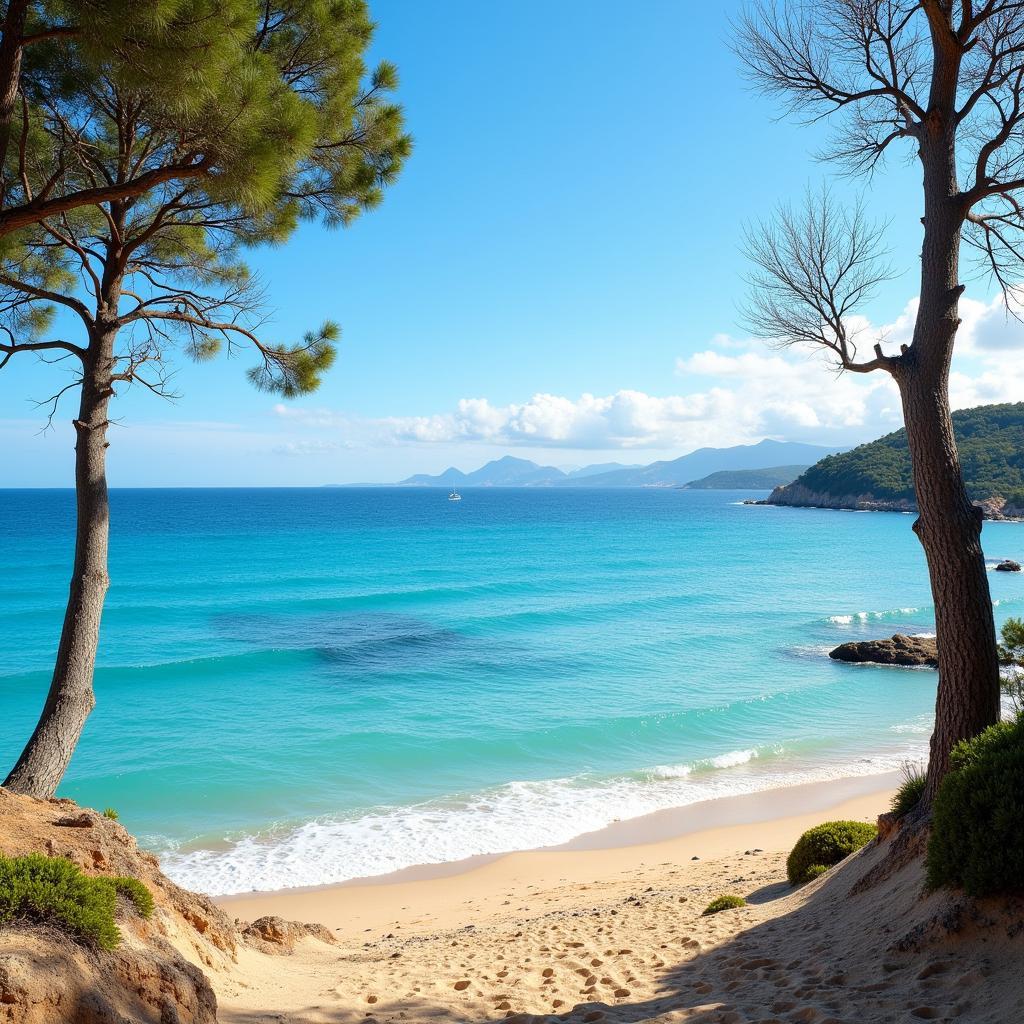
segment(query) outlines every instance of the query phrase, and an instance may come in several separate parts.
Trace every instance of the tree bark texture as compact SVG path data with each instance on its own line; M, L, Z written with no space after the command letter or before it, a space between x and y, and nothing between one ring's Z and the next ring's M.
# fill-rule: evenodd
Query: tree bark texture
M109 581L107 566L109 523L108 489L105 472L109 400L112 394L111 385L113 335L100 335L95 338L84 369L78 418L74 422L77 438L75 451L77 514L75 554L68 602L50 688L37 727L3 785L15 792L42 798L52 797L68 766L87 719L95 703L93 679L102 611Z
M948 767L951 747L997 721L1000 714L1000 680L993 613L981 540L982 514L972 503L965 488L950 415L948 384L955 337L959 326L958 303L963 289L958 280L958 261L964 210L958 196L953 143L946 130L922 142L925 208L920 301L912 346L902 357L896 377L900 389L919 514L914 528L926 555L934 603L939 664L935 727L931 740L924 804L929 806Z

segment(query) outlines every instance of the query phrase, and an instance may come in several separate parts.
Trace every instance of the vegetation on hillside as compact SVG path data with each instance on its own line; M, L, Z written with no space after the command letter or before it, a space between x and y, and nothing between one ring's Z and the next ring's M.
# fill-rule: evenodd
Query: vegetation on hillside
M906 761L902 766L903 780L891 799L891 811L897 818L902 817L918 806L926 785L926 773L922 764Z
M19 919L47 922L107 950L115 948L122 937L115 921L118 896L125 897L142 917L148 918L154 910L153 897L144 884L131 877L88 877L73 863L62 858L32 854L13 858L0 856L0 925Z
M952 417L966 487L973 501L1001 496L1013 507L1024 507L1024 403L985 406L954 412ZM864 496L879 500L915 500L906 431L902 429L850 451L824 458L801 475L794 483L817 493L835 496Z
M1024 790L1024 719L1018 718L993 725L975 738L959 743L951 753L949 774L943 779L933 806L933 819L926 860L928 888L944 886L961 887L972 897L1003 892L1018 892L1024 889L1024 831L1020 828L1024 810L1021 794Z
M790 884L794 886L808 882L876 838L878 829L875 825L857 821L842 820L823 823L808 830L800 837L787 859L787 874Z
M792 482L809 467L805 464L738 470L725 470L714 472L702 478L691 481L685 485L685 489L769 489Z

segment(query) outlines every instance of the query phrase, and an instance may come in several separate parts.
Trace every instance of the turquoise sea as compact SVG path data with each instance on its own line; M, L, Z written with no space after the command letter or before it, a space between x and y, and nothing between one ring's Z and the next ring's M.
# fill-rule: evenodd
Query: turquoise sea
M479 489L450 504L444 491L384 489L252 489L113 491L111 579L96 681L98 703L60 793L96 807L111 806L179 881L214 894L324 883L469 856L559 843L618 819L712 797L803 781L891 770L925 751L936 685L933 672L837 665L825 653L843 639L932 630L932 611L923 558L908 516L743 506L747 492L657 490ZM71 491L0 491L0 722L0 761L11 763L42 705L61 622L74 537ZM1024 555L1024 526L992 522L984 527L986 554L994 559ZM1024 612L1024 577L992 573L997 619Z

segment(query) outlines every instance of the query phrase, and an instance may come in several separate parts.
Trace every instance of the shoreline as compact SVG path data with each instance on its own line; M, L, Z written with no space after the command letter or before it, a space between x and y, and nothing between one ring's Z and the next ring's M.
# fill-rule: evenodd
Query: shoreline
M590 884L657 864L673 863L681 867L752 850L786 851L804 830L824 820L837 817L872 820L888 806L888 798L900 782L898 771L880 774L848 777L714 799L618 821L559 845L408 868L396 872L325 885L212 897L230 917L251 920L270 915L322 924L344 937L399 927L406 933L476 925L490 919L526 893Z
M860 502L855 500L844 504L840 498L833 502L826 502L807 500L772 501L770 497L762 499L745 499L740 503L747 506L808 509L812 510L858 512L878 512L905 515L919 515L917 506L900 501L871 500ZM995 513L983 510L982 518L986 522L997 522L1020 523L1024 522L1024 515ZM984 507L976 502L974 507Z

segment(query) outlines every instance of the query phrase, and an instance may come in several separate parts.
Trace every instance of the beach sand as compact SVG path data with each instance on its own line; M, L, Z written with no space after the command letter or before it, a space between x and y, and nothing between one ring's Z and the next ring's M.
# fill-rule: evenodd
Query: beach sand
M345 941L400 929L402 936L487 922L518 913L573 907L596 887L669 865L687 877L700 863L715 860L724 876L737 855L755 847L772 854L790 850L797 836L816 823L837 817L873 821L887 806L890 793L899 783L898 773L823 782L713 800L619 822L561 846L410 869L371 879L335 885L219 898L215 901L231 916L250 921L266 915L323 924ZM711 869L704 863L702 878Z
M323 923L339 938L336 946L305 939L292 954L273 958L243 949L236 970L212 978L226 1024L277 1022L460 1022L493 1020L594 1022L697 1021L718 1024L872 1024L939 1019L994 1024L1016 1020L1024 1010L1024 981L1019 970L1024 942L1007 917L1024 911L1001 906L986 923L947 894L923 898L919 855L872 882L871 891L852 896L862 878L877 876L885 847L867 849L804 888L793 890L785 880L785 855L801 832L820 821L841 818L872 820L888 807L893 776L877 776L724 800L617 825L561 849L526 852L362 883L219 900L229 915L250 919L267 914ZM707 902L724 892L744 896L749 906L703 918ZM668 835L704 819L713 826Z

